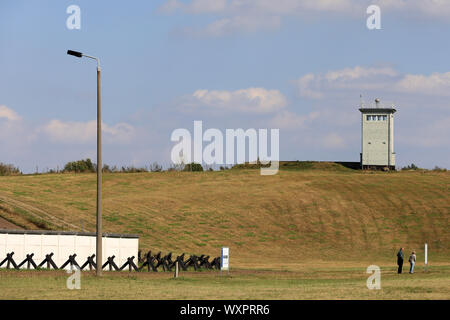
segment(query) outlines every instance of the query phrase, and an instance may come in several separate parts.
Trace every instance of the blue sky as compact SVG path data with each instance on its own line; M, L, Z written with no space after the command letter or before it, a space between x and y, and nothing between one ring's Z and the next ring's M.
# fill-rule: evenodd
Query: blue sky
M155 161L167 166L170 162L171 132L179 127L193 130L193 120L202 120L204 128L245 128L280 128L280 160L325 160L358 161L360 149L360 115L358 109L360 93L368 105L378 96L388 107L394 102L398 111L395 116L395 146L398 167L413 163L423 167L450 167L450 43L445 39L450 30L450 2L427 0L381 0L377 1L329 0L245 0L135 1L131 3L104 1L6 1L0 3L0 162L17 164L24 172L61 167L68 161L89 157L95 159L95 127L96 111L95 62L65 55L68 48L101 57L104 136L104 162L113 165L147 165ZM368 30L366 9L372 3L381 7L381 30ZM66 8L77 4L81 10L81 30L68 30Z

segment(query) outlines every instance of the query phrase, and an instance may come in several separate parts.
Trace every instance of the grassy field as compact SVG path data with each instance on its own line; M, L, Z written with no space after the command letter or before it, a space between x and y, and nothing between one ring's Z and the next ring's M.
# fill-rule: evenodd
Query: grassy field
M381 290L370 290L365 286L369 274L365 274L365 267L351 267L338 263L334 265L319 265L297 266L296 270L254 270L244 269L232 270L229 275L211 271L183 273L180 278L174 279L171 273L148 273L106 272L100 280L93 273L82 272L80 290L68 290L65 284L69 275L63 271L0 271L0 299L188 299L235 299L239 300L248 299L359 299L450 299L450 266L432 266L425 274L422 267L413 275L406 273L398 275L392 266L381 266Z
M180 296L192 286L206 288L202 298L218 297L219 291L213 284L218 281L226 290L226 297L271 298L315 298L352 297L407 298L449 298L450 187L450 172L361 172L333 166L329 168L286 169L273 176L261 176L258 170L229 170L217 172L174 172L125 174L117 173L104 175L103 227L105 232L131 233L140 235L140 249L145 250L218 256L222 245L230 247L231 266L234 270L232 278L218 278L212 273L187 274L182 280L169 280L170 275L136 275L136 281L129 281L129 275L119 276L117 281L97 285L91 276L86 276L86 289L99 286L99 290L82 291L89 297L100 297L108 284L123 298L132 298L124 292L120 293L120 284L135 286L137 291L169 283L175 291L164 293L173 298ZM84 230L95 231L95 174L49 174L0 177L0 217L25 229L79 230L82 222ZM395 254L400 246L405 247L406 256L415 248L418 259L418 268L423 262L423 246L426 241L429 245L429 258L437 273L414 275L414 282L406 274L400 278L392 272L396 261ZM381 293L367 292L365 268L371 263L386 266L385 290ZM20 278L24 285L41 286L40 279L47 279L51 286L64 285L64 276L49 276L45 272L34 279ZM1 286L10 297L20 297L19 291L8 285L11 275L2 271L0 275ZM155 294L146 293L141 297L156 298ZM256 274L244 270L267 271ZM68 297L74 293L66 292L60 297ZM150 284L145 282L146 277L154 279ZM306 276L312 276L309 288ZM326 291L323 283L331 285ZM231 293L235 288L239 288L238 293Z

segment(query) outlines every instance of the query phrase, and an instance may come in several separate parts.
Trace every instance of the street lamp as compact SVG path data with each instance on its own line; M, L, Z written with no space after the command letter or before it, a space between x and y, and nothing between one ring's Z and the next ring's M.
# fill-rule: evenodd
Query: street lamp
M95 59L97 63L97 213L97 217L96 252L96 272L97 276L101 276L102 272L102 218L101 220L102 212L102 208L101 204L102 200L102 156L101 133L101 106L100 81L101 75L100 62L99 58L87 55L76 51L68 50L67 53L68 54L79 58L84 57Z

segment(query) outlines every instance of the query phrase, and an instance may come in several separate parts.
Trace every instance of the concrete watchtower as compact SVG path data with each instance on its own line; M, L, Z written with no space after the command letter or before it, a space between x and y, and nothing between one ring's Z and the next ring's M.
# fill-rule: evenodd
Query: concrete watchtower
M394 134L394 114L396 111L394 107L390 108L380 107L380 99L375 99L375 107L369 108L365 108L361 103L361 107L359 110L361 113L361 121L362 139L360 160L362 169L384 169L395 170Z

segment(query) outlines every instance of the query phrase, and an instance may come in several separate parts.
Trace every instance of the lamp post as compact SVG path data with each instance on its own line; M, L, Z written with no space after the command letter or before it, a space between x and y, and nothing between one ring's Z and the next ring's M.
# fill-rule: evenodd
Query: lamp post
M96 224L97 228L96 237L96 272L97 276L101 276L102 272L102 205L102 155L101 132L101 94L100 90L101 80L101 75L100 62L99 58L87 55L76 51L68 50L67 53L68 54L79 58L84 57L95 59L97 63L97 197Z

